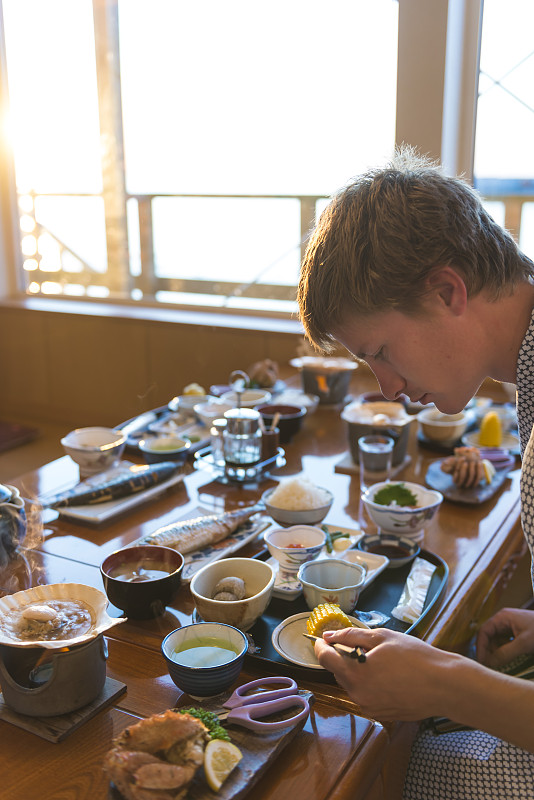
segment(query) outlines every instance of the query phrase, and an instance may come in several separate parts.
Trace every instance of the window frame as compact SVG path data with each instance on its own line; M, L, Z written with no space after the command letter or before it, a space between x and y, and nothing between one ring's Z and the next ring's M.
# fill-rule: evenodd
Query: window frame
M407 143L439 160L450 173L472 176L481 27L483 0L399 0L399 12L396 143ZM116 166L104 179L103 195L106 216L121 224L107 227L108 270L102 282L110 288L110 299L95 302L154 307L167 305L145 296L156 291L184 291L187 281L155 277L152 253L150 209L151 195L143 196L139 209L141 255L144 269L139 277L130 275L127 233L127 203L129 199L124 182L121 109L116 90L120 83L119 61L108 58L111 43L118 42L118 0L93 0L99 103L106 108L106 115L101 114L101 126L111 125L113 135L104 137L112 148L105 159ZM20 237L19 214L13 162L3 128L0 158L0 253L4 267L0 269L0 296L29 298L24 283ZM171 308L263 317L267 316L290 318L290 313L235 308L172 304ZM307 233L314 224L317 196L300 197L302 248L303 253ZM5 109L8 99L2 1L0 0L0 107ZM294 287L268 285L265 291L282 299L294 294ZM54 301L78 302L74 296L53 295ZM144 295L143 300L134 300L131 295L132 288L138 288ZM225 292L242 291L244 287L228 282ZM91 298L82 296L80 302L91 302ZM204 292L210 282L201 281Z

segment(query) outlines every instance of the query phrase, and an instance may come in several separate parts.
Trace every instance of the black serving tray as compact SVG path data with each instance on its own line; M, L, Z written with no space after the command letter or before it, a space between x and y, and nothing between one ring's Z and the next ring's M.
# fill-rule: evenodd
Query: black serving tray
M416 636L420 635L429 619L436 613L445 590L449 572L448 566L439 556L421 548L420 556L436 566L428 590L422 614L413 624L405 623L390 616L391 612L397 605L413 562L399 568L387 568L361 593L357 605L359 611L368 611L379 610L391 617L383 627ZM254 653L250 647L247 658L255 662L263 662L270 671L277 665L283 665L285 673L290 671L294 676L321 682L336 683L333 675L325 670L314 669L296 664L287 660L276 651L272 644L272 633L279 624L289 617L302 612L310 612L302 594L298 598L291 600L274 597L263 615L248 632L258 650ZM270 553L262 554L258 557L268 557Z

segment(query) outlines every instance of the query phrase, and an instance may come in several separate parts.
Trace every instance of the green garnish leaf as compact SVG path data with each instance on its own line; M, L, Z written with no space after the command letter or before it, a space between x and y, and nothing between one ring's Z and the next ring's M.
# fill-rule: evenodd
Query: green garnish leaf
M378 504L388 506L394 503L398 506L405 507L403 506L417 507L417 497L402 483L393 484L392 482L375 493L372 501Z
M182 714L186 713L199 719L207 728L211 739L221 739L226 741L230 741L230 737L227 731L222 727L216 714L207 710L193 707L189 708L172 709L175 711Z

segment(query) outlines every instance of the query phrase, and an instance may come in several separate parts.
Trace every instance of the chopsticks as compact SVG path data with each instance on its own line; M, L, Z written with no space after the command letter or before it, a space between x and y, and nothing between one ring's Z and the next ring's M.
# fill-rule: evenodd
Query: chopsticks
M278 424L280 417L280 412L276 412L272 420L270 430L273 431L275 430Z
M351 647L338 643L334 643L330 645L340 654L352 658L357 658L358 661L362 663L366 661L366 652L360 647ZM319 639L319 637L305 633L301 634L310 640L315 641Z

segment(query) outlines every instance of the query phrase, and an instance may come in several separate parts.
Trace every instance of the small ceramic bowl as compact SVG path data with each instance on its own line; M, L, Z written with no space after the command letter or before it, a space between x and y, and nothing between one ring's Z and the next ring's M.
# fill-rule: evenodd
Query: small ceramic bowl
M94 474L113 467L121 457L126 443L126 436L121 431L104 427L87 427L73 430L60 440L65 452L79 465L81 473L88 474Z
M362 551L376 554L384 556L389 559L388 568L397 568L403 566L413 560L420 552L420 548L418 544L412 540L407 538L388 534L379 534L375 535L366 535L359 540L357 547Z
M166 662L169 675L177 687L194 698L214 697L230 688L237 679L242 668L243 660L248 648L248 640L241 631L229 625L217 623L197 623L183 627L169 633L162 642L161 649ZM209 659L213 652L208 650L209 646L218 648L218 654L226 661L213 665L215 658ZM177 658L187 661L194 660L197 664L204 660L206 666L192 666L185 663L177 663ZM188 650L196 650L195 659L187 658Z
M180 395L176 396L169 401L168 406L169 410L174 412L178 411L193 415L193 410L195 405L211 401L216 398L206 394L189 394L185 395Z
M215 398L213 398L207 402L195 404L194 409L193 409L200 422L209 428L214 420L224 416L225 411L230 410L232 406Z
M245 389L240 395L240 399L241 407L248 408L254 408L259 405L269 403L272 396L270 392L262 389ZM222 393L221 400L232 408L236 407L238 398L237 394L233 391Z
M282 572L296 574L303 563L316 559L319 555L326 542L326 534L321 528L305 525L296 525L291 527L271 530L267 531L263 537L270 553L279 563Z
M291 389L287 389L276 396L277 403L296 406L299 407L305 407L308 415L309 415L315 412L319 404L319 397L316 395L305 393L299 390Z
M275 489L270 489L263 493L261 498L264 503L267 512L275 522L284 527L288 527L298 525L315 525L322 521L327 515L333 503L333 494L324 488L322 490L328 495L329 499L326 503L315 508L310 508L297 510L280 508L271 504L270 498Z
M129 617L135 619L148 619L159 616L165 612L165 607L171 603L180 586L184 559L180 553L170 548L156 545L137 545L116 550L103 560L100 569L105 591L110 602Z
M147 463L155 463L169 461L183 462L187 457L191 445L191 441L170 435L168 436L156 436L138 441L138 447Z
M338 559L320 559L302 564L299 569L297 577L302 585L305 600L310 610L323 603L331 603L339 605L342 610L348 614L354 610L366 577L366 570L361 564L351 563Z
M275 577L272 567L264 561L248 558L226 558L207 565L196 573L190 583L190 590L198 613L203 621L225 623L246 632L264 612L272 597ZM223 579L231 576L243 579L245 586L245 597L240 600L231 601L213 599L216 585Z
M293 437L302 427L303 420L306 415L307 411L304 406L298 406L279 404L266 405L258 406L256 410L260 413L265 423L267 428L271 427L274 417L278 416L277 426L279 429L281 443L288 443Z
M362 500L369 515L381 532L411 537L421 531L425 524L432 519L438 510L443 500L443 495L439 492L425 487L419 484L404 481L400 483L413 493L417 500L417 507L385 505L374 502L374 498L378 491L386 486L392 486L397 482L383 482L372 485L362 495Z
M426 408L419 413L417 417L423 436L428 440L446 446L451 445L460 439L465 432L470 420L470 415L464 411L452 415L444 414L436 408Z

